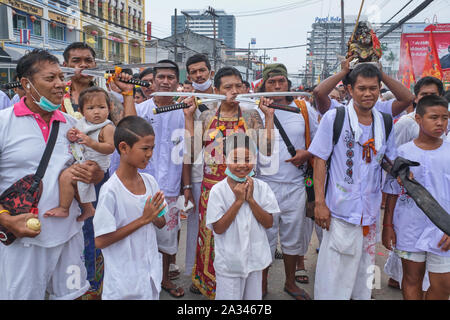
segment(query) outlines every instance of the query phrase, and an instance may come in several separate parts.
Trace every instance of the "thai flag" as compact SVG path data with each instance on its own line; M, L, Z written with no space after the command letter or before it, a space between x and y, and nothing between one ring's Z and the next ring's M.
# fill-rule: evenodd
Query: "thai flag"
M31 30L29 29L20 29L20 43L30 44L31 32Z

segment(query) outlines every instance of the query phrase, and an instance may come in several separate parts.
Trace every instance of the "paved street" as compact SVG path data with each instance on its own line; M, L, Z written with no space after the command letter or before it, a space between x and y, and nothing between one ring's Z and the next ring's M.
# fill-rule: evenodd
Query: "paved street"
M185 291L185 296L177 299L172 297L166 292L162 290L160 297L161 300L175 299L178 300L208 300L204 296L192 294L189 290L191 283L191 277L184 275L185 268L184 264L185 256L185 248L184 241L186 238L186 221L182 221L182 226L180 240L180 247L177 256L177 263L181 270L181 274L180 278L174 281L177 285L181 285ZM402 296L401 291L391 288L387 286L388 278L383 270L389 251L384 248L381 243L378 243L376 249L376 265L380 268L381 278L379 289L374 289L372 294L374 299L379 300L402 300ZM291 300L294 299L284 292L284 268L282 260L275 259L269 272L269 290L265 300ZM310 280L309 284L303 285L299 285L304 289L313 297L313 289L317 256L316 249L318 246L318 240L314 232L313 238L310 244L305 260L305 266L308 271L308 275Z

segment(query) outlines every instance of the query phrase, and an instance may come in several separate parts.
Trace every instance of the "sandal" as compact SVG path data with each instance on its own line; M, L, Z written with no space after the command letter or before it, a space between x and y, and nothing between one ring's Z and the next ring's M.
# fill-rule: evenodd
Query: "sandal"
M300 269L295 271L295 281L299 283L306 284L310 283L309 282L309 278L307 274L307 270L303 269Z
M189 291L194 294L200 295L201 293L201 291L193 284L189 287Z
M305 290L301 289L300 290L302 291L298 292L293 292L289 291L286 287L284 287L284 291L297 300L312 300L311 298ZM298 299L299 298L301 299Z
M163 286L161 286L162 289L167 292L173 297L176 298L180 298L184 296L184 292L183 288L174 286L176 287L172 288L167 288Z

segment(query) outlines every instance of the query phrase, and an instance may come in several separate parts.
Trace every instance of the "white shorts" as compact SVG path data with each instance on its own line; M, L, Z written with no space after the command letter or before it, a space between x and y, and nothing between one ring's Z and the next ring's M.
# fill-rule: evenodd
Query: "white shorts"
M450 273L450 257L441 256L430 252L410 252L394 249L395 253L401 258L407 260L415 262L426 262L426 268L429 272L436 273Z
M81 297L89 288L89 283L87 280L87 272L85 267L83 249L84 251L84 242L83 233L80 229L80 232L76 234L69 240L65 243L55 247L47 248L33 245L25 247L22 242L17 240L9 246L0 246L0 300L44 300L47 292L51 300L71 300Z
M275 251L277 244L279 235L282 252L288 255L301 255L303 250L301 233L303 229L303 223L305 219L306 193L305 188L291 183L287 183L267 182L274 193L278 202L281 213L273 214L273 226L266 231L271 249L272 257L274 260Z
M176 254L178 250L178 231L180 228L180 210L176 206L176 202L178 197L165 197L165 201L167 202L167 212L164 217L165 217L166 222L165 226L161 229L155 228L156 232L158 247L159 251L171 255Z
M216 291L215 300L262 300L262 271L253 271L255 272L250 272L246 278L238 277L230 277L222 276L216 273Z

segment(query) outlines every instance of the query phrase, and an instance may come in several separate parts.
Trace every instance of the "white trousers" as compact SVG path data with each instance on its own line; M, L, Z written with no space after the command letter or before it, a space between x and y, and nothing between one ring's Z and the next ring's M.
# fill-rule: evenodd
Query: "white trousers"
M230 277L222 276L216 273L216 293L215 300L262 300L262 271L255 271L248 274L247 278L237 277Z
M301 233L301 251L299 255L301 256L305 256L308 250L309 245L311 241L313 230L315 230L317 236L319 241L319 248L322 241L323 235L323 229L316 224L314 220L305 216L304 219L303 225L303 229Z
M267 182L275 195L280 209L280 213L274 214L273 217L273 226L266 230L267 235L271 249L272 257L274 259L279 233L281 248L283 253L289 255L300 255L302 250L302 234L303 224L305 219L306 193L304 186L300 186L290 183Z
M17 240L9 246L0 245L0 300L44 300L47 292L51 300L71 300L81 297L89 288L89 283L87 280L87 273L84 262L84 240L83 233L80 229L80 232L76 234L65 243L55 247L48 248L32 245L28 246L24 246L22 242Z
M192 191L195 203L195 210L191 210L188 212L187 221L186 249L185 262L185 275L191 275L192 271L195 261L197 240L199 227L199 210L198 212L199 205L199 201L201 193L201 182L193 183Z
M368 235L364 237L362 227L358 225L351 224L339 219L332 217L329 231L324 230L322 243L320 247L316 269L314 296L314 300L347 300L351 299L360 300L371 300L372 283L375 263L376 224L370 225L370 230Z

